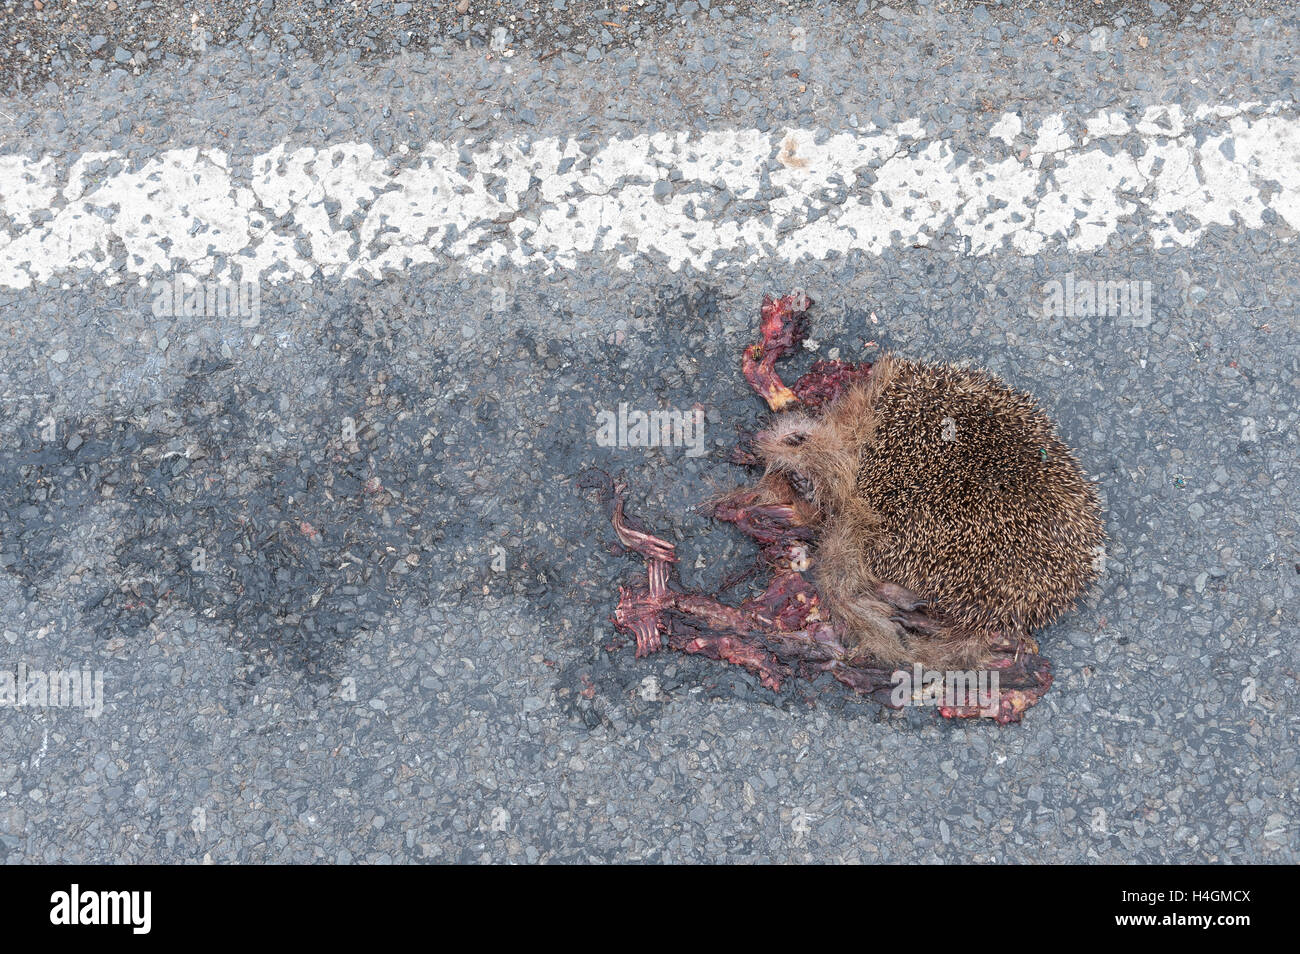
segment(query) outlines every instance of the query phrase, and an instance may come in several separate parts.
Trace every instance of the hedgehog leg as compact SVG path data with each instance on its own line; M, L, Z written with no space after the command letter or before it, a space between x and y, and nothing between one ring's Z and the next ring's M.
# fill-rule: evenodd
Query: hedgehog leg
M1050 663L1040 656L1023 651L1019 654L998 654L981 670L967 670L959 682L951 672L935 672L936 682L918 685L912 667L881 667L872 660L832 660L819 667L856 692L890 708L914 705L937 708L940 715L946 719L989 718L1002 725L1020 721L1025 711L1037 703L1051 686ZM905 682L912 690L906 698L899 698L900 676L913 676Z
M779 691L790 670L784 665L755 638L746 632L716 633L698 630L684 620L673 616L668 625L668 641L671 648L689 654L700 654L712 659L740 666L755 674L763 686L774 691Z
M627 548L642 555L646 561L648 582L646 587L620 588L620 598L613 617L617 628L634 634L637 646L636 657L647 656L662 649L661 634L664 630L663 612L671 603L672 595L667 586L670 565L677 560L674 546L651 534L631 528L625 520L624 504L619 487L612 523L619 540Z
M1050 662L1038 654L1036 642L1027 637L1017 639L998 634L991 645L991 655L984 667L988 680L986 694L977 700L968 700L966 704L939 707L939 712L945 718L990 718L1003 725L1021 721L1025 711L1038 703L1053 683Z
M584 486L596 486L608 495L611 506L611 523L620 542L625 548L641 555L647 563L647 582L645 586L620 587L620 598L613 617L616 628L635 636L638 658L659 651L663 645L663 635L671 631L677 638L675 648L696 652L714 652L721 658L732 656L749 658L736 646L710 638L688 650L681 626L670 627L666 614L670 611L696 618L709 629L736 634L747 633L757 621L744 611L703 596L681 593L669 588L670 567L678 560L673 545L641 528L641 524L625 513L624 485L611 482L606 487L588 477Z
M742 372L749 383L774 411L781 410L797 402L795 394L781 382L775 371L775 362L797 347L805 335L807 320L806 313L813 303L803 291L797 290L781 298L764 297L761 309L760 329L761 341L746 348L742 358Z
M811 542L814 536L812 528L804 524L796 508L791 503L763 502L759 490L743 490L729 495L713 505L713 516L720 521L731 523L747 535L764 545L782 542Z
M1051 685L1050 663L1038 655L1038 646L1029 636L1016 639L998 633L986 647L985 660L977 669L965 669L961 663L935 661L946 657L953 660L964 655L940 615L932 615L932 608L922 596L900 585L883 582L876 587L876 595L895 610L890 619L902 627L912 647L932 655L927 669L956 669L969 674L970 682L963 685L976 687L973 695L964 688L956 689L966 698L940 701L955 703L939 705L940 714L946 718L991 718L1002 724L1020 721L1024 711L1041 699ZM930 705L935 701L922 699Z
M648 579L646 586L620 588L620 600L613 618L616 628L636 637L638 657L658 651L665 643L674 650L734 664L753 672L764 686L777 692L793 670L811 673L827 671L853 689L888 705L892 670L870 668L853 659L838 625L827 619L817 591L799 572L811 534L798 507L782 502L794 496L782 481L732 493L715 507L717 517L733 523L759 541L776 572L763 593L734 607L706 595L681 592L669 585L671 565L677 559L672 545L648 532L625 512L622 485L587 483L601 488L608 496L612 524L622 545L646 558Z
M647 581L645 586L620 587L620 598L612 618L617 628L635 635L638 657L656 652L662 648L662 635L665 630L663 615L671 600L668 582L670 565L678 560L673 545L649 532L641 523L625 513L624 484L613 481L606 472L591 468L581 474L576 482L579 489L596 490L601 503L609 512L611 523L622 546L641 555L646 561Z
M711 513L715 519L732 524L760 544L764 561L774 569L802 571L809 566L809 551L815 535L812 525L817 513L806 502L799 500L786 480L778 474L765 476L755 487L738 489L712 504Z
M880 704L890 708L902 708L894 698L894 688L897 684L897 667L878 667L859 661L830 660L820 668L830 673L835 679L848 687L858 694L865 696Z
M750 669L768 689L779 690L782 679L793 671L818 672L851 655L837 626L824 618L815 589L797 572L787 570L776 573L764 593L733 608L703 595L676 593L672 603L675 614L669 624L669 645L687 653L700 653Z
M753 469L760 469L764 468L764 462L753 450L753 442L759 432L744 428L738 424L735 426L737 441L729 456L728 462L735 465Z
M876 585L876 595L902 612L913 612L924 609L928 602L918 594L900 585L886 582L882 582Z
M660 650L666 641L669 648L690 654L699 654L747 668L758 676L762 685L777 692L789 670L764 646L761 633L772 628L772 623L750 606L734 607L704 595L681 592L667 588L668 563L651 559L648 563L650 582L647 588L620 588L620 600L613 617L616 628L636 636L638 658Z
M768 644L807 645L793 653L796 658L811 657L824 662L830 651L817 649L818 641L798 632L787 632L816 617L817 595L798 573L788 570L775 576L764 595L735 607L705 595L682 592L669 586L671 566L677 559L674 546L647 531L625 512L622 485L587 479L585 486L601 489L608 497L613 527L623 547L644 556L647 566L647 585L620 588L620 599L612 619L617 629L635 636L638 658L660 650L666 642L672 649L739 665L755 673L763 685L777 691L790 670ZM776 542L789 532L802 540L804 528L788 524L788 515L777 505L766 505L768 510L748 512L753 529ZM825 645L839 642L823 639Z

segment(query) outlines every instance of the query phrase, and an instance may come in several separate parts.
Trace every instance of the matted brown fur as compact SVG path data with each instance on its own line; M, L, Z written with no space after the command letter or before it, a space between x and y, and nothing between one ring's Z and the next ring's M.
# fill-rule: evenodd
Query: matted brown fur
M779 415L755 445L772 472L795 472L808 479L819 515L816 572L818 589L862 652L891 663L916 662L939 668L979 665L995 635L1026 638L1070 607L1095 577L1095 565L1104 534L1097 496L1068 447L1056 435L1053 423L1028 394L1015 390L987 372L944 365L926 365L887 355L875 364L868 379L853 385L819 416L793 412ZM928 631L900 622L898 602L881 599L882 589L903 588L923 600Z

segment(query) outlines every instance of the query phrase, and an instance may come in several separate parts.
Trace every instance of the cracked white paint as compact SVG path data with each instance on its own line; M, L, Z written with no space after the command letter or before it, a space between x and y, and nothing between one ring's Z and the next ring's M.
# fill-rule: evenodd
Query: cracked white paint
M1017 113L988 119L983 154L955 156L950 140L915 119L887 128L835 132L795 129L663 133L587 143L561 137L459 145L437 143L385 157L366 143L276 147L235 167L219 149L178 148L137 163L118 151L86 153L68 164L50 157L0 156L0 286L21 288L56 280L66 270L88 268L109 283L183 271L202 276L268 281L372 277L421 265L455 264L477 273L505 267L577 268L599 263L627 270L659 263L675 270L732 267L771 258L792 261L923 244L975 255L1094 251L1123 228L1144 233L1156 247L1194 245L1209 226L1261 228L1270 209L1287 230L1300 230L1300 120L1281 103L1202 106L1190 116L1177 106L1152 106L1139 113L1103 111L1081 120L1051 114L1029 129Z
M1022 122L1019 116L1013 113L1005 113L989 130L989 137L1000 139L1008 145L1012 145L1022 130Z

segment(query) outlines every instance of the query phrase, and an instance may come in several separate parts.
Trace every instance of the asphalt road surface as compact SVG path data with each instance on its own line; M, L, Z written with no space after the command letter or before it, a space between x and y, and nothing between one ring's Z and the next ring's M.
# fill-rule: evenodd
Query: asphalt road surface
M1300 859L1297 746L1300 111L1295 83L1300 21L1292 4L847 3L446 3L78 4L7 0L0 32L0 664L34 691L0 707L0 861L25 862L441 861L1294 862ZM925 708L882 709L825 680L770 692L741 670L670 653L639 661L608 624L619 585L639 573L574 477L592 465L626 477L633 511L679 546L683 584L712 591L754 555L749 543L692 508L746 476L727 462L737 431L762 419L738 368L763 293L798 287L818 301L801 370L818 357L870 358L884 351L983 365L1040 397L1102 493L1109 537L1101 584L1041 640L1058 682L1020 725L944 721ZM605 446L598 423L620 407L702 413L703 431L666 447ZM75 671L78 692L36 695L37 684Z

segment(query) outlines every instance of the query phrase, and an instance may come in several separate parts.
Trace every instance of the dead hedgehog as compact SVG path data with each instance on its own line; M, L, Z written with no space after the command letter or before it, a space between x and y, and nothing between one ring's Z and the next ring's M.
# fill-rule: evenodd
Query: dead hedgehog
M803 340L811 300L797 292L762 303L761 342L745 350L743 375L776 413L735 461L763 469L761 480L713 502L712 514L754 536L773 575L765 592L733 608L703 595L684 593L668 579L675 549L624 514L622 488L605 480L585 483L604 488L618 539L648 562L648 586L623 589L613 623L636 638L638 657L668 646L745 666L774 690L795 671L809 677L825 670L857 691L893 706L924 700L903 676L911 671L996 673L995 688L976 697L928 677L930 701L947 717L989 716L1003 723L1016 721L1051 685L1050 665L1038 653L1034 635L1071 606L1095 578L1104 538L1097 494L1035 400L982 370L919 363L888 354L871 364L821 360L791 388L781 383L774 364ZM900 699L900 683L913 689Z

